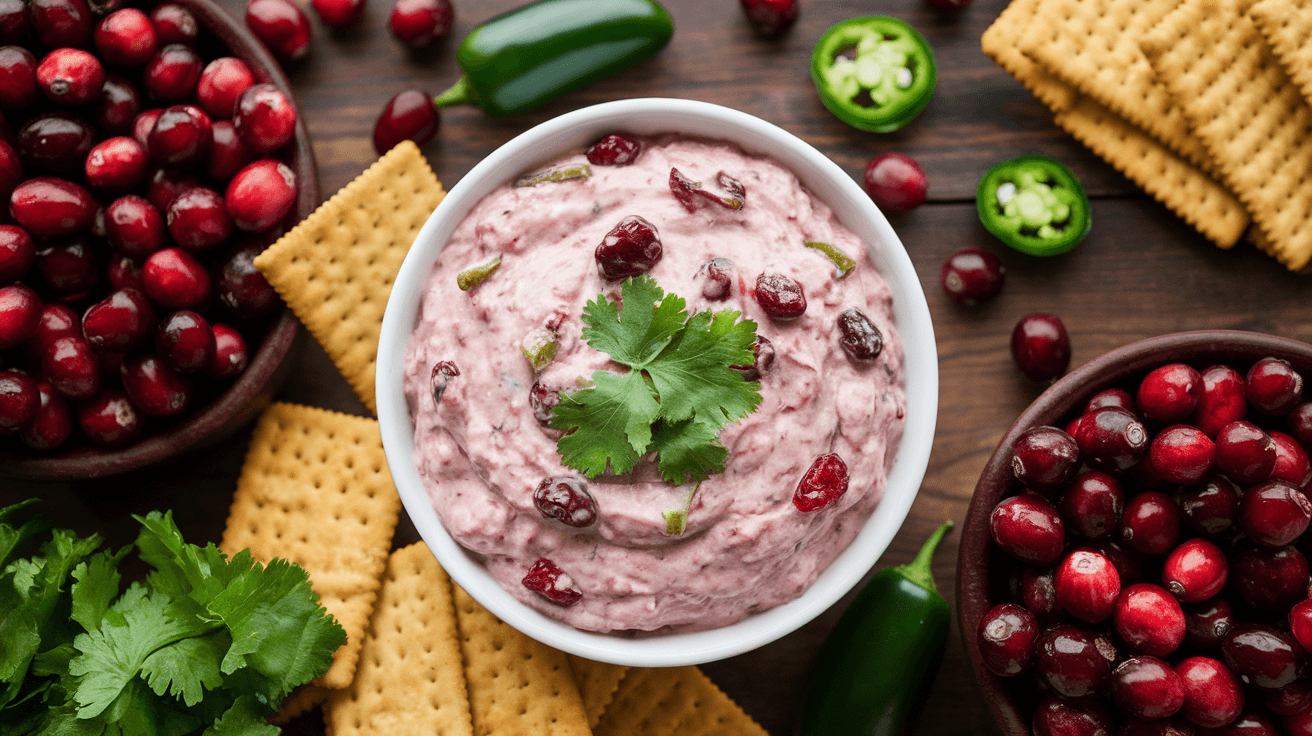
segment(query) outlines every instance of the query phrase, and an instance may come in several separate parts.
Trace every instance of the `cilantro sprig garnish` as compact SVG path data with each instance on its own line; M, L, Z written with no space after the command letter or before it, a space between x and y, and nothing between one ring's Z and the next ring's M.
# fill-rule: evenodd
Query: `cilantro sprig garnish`
M630 472L640 457L655 450L659 471L665 480L675 484L704 479L723 470L728 451L718 440L719 429L752 413L761 401L758 382L748 381L731 365L750 366L754 361L755 323L730 310L688 314L684 298L666 293L648 276L625 280L618 303L601 295L587 304L581 319L586 326L581 335L589 344L631 370L624 373L594 371L592 387L563 394L550 426L568 432L557 441L563 463L591 478L609 470L617 475Z

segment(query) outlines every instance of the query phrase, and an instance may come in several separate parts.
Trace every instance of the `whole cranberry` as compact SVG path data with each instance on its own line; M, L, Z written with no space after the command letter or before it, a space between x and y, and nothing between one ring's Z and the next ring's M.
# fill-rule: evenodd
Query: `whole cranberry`
M132 138L120 136L107 139L92 148L85 161L85 171L88 182L94 187L112 192L125 192L144 184L148 171L148 160L145 148Z
M67 401L57 394L49 383L40 380L36 385L39 398L39 406L30 424L20 432L21 439L28 447L38 450L51 450L63 444L71 435L74 425L73 411Z
M96 133L92 126L83 119L63 111L41 113L31 118L20 127L17 138L19 152L25 164L57 173L67 173L82 168L95 141Z
M166 3L156 6L149 15L160 45L176 44L192 45L199 35L199 23L193 14L183 6L173 3Z
M147 137L146 147L153 162L159 165L174 168L189 168L204 162L212 141L212 121L201 109L192 105L175 105L162 111Z
M1099 539L1109 535L1118 528L1124 508L1124 495L1120 484L1113 476L1097 471L1087 471L1075 477L1060 499L1059 507L1063 520L1071 531L1090 539Z
M1179 675L1163 661L1149 655L1140 655L1121 662L1111 674L1111 690L1114 701L1125 711L1134 716L1148 720L1157 720L1171 716L1182 707L1185 695L1183 683Z
M1213 597L1224 587L1228 576L1228 566L1224 552L1212 542L1200 538L1186 541L1171 551L1164 564L1162 575L1163 585L1184 603L1198 603Z
M1062 430L1049 426L1040 426L1028 430L1019 437L1012 452L1012 471L1017 480L1027 486L1041 492L1050 492L1064 485L1073 475L1079 464L1079 448L1074 439Z
M1306 599L1292 606L1289 615L1289 620L1292 632L1304 651L1312 650L1312 599Z
M655 226L639 215L628 215L609 231L594 251L594 257L605 280L616 281L647 273L662 259L663 247Z
M778 37L794 25L799 15L799 0L739 0L750 24L757 33L766 38Z
M1312 736L1312 708L1310 708L1292 715L1284 716L1280 719L1281 726L1287 736Z
M1056 509L1038 494L1027 493L1004 500L997 505L990 516L990 533L996 545L1009 555L1028 564L1045 565L1055 562L1061 555L1065 540L1064 525Z
M211 379L226 380L239 375L248 365L249 353L244 339L238 330L230 325L222 323L213 323L212 328L215 339L215 350L214 359L206 370L206 375Z
M1272 479L1284 480L1301 489L1305 488L1312 479L1312 463L1303 447L1291 436L1282 432L1272 430L1268 433L1276 445L1277 453L1277 459L1271 475Z
M27 3L20 0L0 0L0 43L17 43L25 39L29 30L29 23Z
M1278 715L1294 715L1312 707L1312 686L1304 680L1298 680L1280 689L1264 692L1263 702L1267 709Z
M1086 402L1083 413L1090 413L1100 408L1111 406L1123 409L1133 414L1137 411L1134 401L1127 391L1117 388L1108 388L1098 392Z
M255 84L254 76L249 67L241 60L234 57L220 57L210 62L203 70L199 78L196 95L199 106L215 121L232 119L237 102L243 93Z
M1247 413L1247 401L1245 395L1245 382L1243 376L1229 366L1217 365L1205 369L1200 375L1202 387L1193 416L1193 424L1210 437L1216 438L1223 427L1232 422L1244 419Z
M253 241L236 247L220 265L215 280L215 291L219 302L241 319L255 319L269 313L281 303L277 294L264 277L254 266L253 260L265 248L261 243Z
M1212 467L1215 454L1215 443L1200 430L1191 426L1178 424L1167 428L1156 435L1150 445L1149 460L1157 473L1165 482L1189 485L1199 482Z
M11 283L21 278L28 272L35 260L35 244L26 231L16 225L0 225L0 285Z
M757 277L755 289L753 293L755 299L768 316L777 321L789 321L799 318L805 313L807 305L805 294L801 284L790 277L779 273L762 273Z
M311 35L311 28L307 17L296 4L287 0L252 0L246 7L245 21L252 33L274 52L283 62L294 62L308 54Z
M1054 582L1058 599L1063 608L1077 618L1090 623L1100 623L1110 617L1121 588L1119 575L1114 566L1105 556L1091 551L1076 550L1072 552L1057 566L1054 576Z
M208 250L228 240L234 229L223 199L217 192L205 187L196 187L179 194L169 205L166 215L166 221L170 235L179 246L195 251Z
M325 25L337 29L343 29L355 25L363 14L366 0L311 0L311 5Z
M93 24L92 14L85 0L29 0L29 16L32 29L40 42L47 47L84 47L91 37Z
M394 95L384 107L376 122L373 135L373 141L376 152L381 156L404 140L410 140L422 147L435 136L440 126L439 110L433 105L433 97L426 90L408 89Z
M883 346L883 337L880 331L863 312L855 308L849 308L840 313L837 321L840 345L849 358L855 361L870 361L876 359L881 354Z
M124 389L135 406L148 416L173 416L185 410L190 401L192 388L190 380L179 374L152 354L130 356L123 362L120 374Z
M141 94L133 83L118 75L110 74L102 87L101 94L95 109L95 120L106 135L130 135L144 146L144 133L141 139L137 139L134 133L134 123L142 111Z
M1248 421L1235 421L1225 426L1217 435L1215 463L1218 468L1237 483L1246 484L1258 483L1270 477L1275 465L1277 454L1275 443L1266 432Z
M1249 405L1261 414L1270 415L1282 415L1288 413L1302 400L1303 386L1303 378L1287 361L1275 358L1265 358L1256 362L1248 371L1245 381L1245 395Z
M95 444L106 447L115 447L124 445L131 441L140 433L143 421L141 415L125 393L117 389L107 388L93 398L80 404L77 408L78 423L85 435Z
M1196 531L1213 536L1222 534L1233 528L1238 513L1239 491L1235 485L1223 476L1216 474L1209 474L1200 484L1182 488L1177 492L1175 499L1184 517L1185 522Z
M296 202L297 184L294 172L286 165L273 159L263 159L250 164L237 173L229 183L225 195L225 205L236 227L249 232L264 232L273 228L291 211Z
M1140 554L1135 550L1127 549L1111 539L1099 539L1080 546L1076 549L1096 552L1108 558L1118 570L1123 586L1134 584L1143 581L1141 559Z
M1183 363L1175 363L1159 367L1148 374L1139 384L1136 402L1142 415L1148 420L1162 424L1171 424L1184 421L1193 414L1202 392L1202 379L1198 371Z
M1145 554L1154 555L1164 554L1174 548L1179 537L1179 510L1164 493L1149 491L1133 497L1127 504L1121 523L1121 539L1134 549Z
M535 507L544 517L558 521L567 526L575 528L585 528L594 525L598 518L597 506L583 479L572 476L547 477L537 487L533 496Z
M39 93L36 73L37 61L31 52L20 46L0 46L0 107L9 110L27 107L36 102Z
M1202 649L1219 648L1225 636L1236 623L1231 606L1222 598L1216 598L1197 604L1182 606L1185 615L1186 631L1185 641L1191 646Z
M1186 638L1186 618L1177 600L1164 589L1153 584L1141 583L1126 587L1115 600L1112 616L1112 623L1117 634L1135 652L1159 657L1163 657L1175 651Z
M799 511L810 512L826 507L840 498L848 489L849 479L847 466L840 456L834 453L829 453L816 458L801 479L793 496L793 504Z
M88 343L99 351L126 352L145 344L155 327L156 319L155 311L143 293L135 289L123 289L111 293L104 299L88 308L82 319L82 331Z
M41 401L36 381L23 373L10 369L0 371L0 436L18 431L28 426L35 418L40 407Z
M570 576L549 559L539 558L521 580L524 586L540 594L550 601L562 606L570 606L578 602L582 597L582 593L577 587Z
M90 398L100 391L101 383L101 374L98 361L91 347L85 340L79 337L59 337L48 347L42 360L42 370L47 380L58 394L72 401L82 401Z
M72 336L82 338L80 316L70 308L62 304L51 303L41 306L36 328L24 346L33 364L39 365L46 351L55 340L61 337Z
M89 241L80 239L48 243L37 250L36 257L36 269L47 286L67 302L85 298L99 282L100 272L95 258L96 254Z
M1284 611L1308 597L1309 581L1309 564L1305 556L1295 547L1270 548L1258 547L1244 549L1233 556L1231 563L1233 588L1244 602L1257 610Z
M1035 313L1025 316L1016 324L1011 337L1011 349L1012 357L1023 374L1031 380L1043 382L1052 380L1065 373L1070 361L1070 342L1065 327L1056 315Z
M622 134L611 134L598 141L588 148L585 154L590 164L597 166L625 166L634 162L643 149L640 141Z
M397 0L389 17L389 28L396 39L417 48L422 48L430 45L450 31L454 18L453 8L450 0Z
M238 135L232 123L226 120L213 121L212 132L212 141L205 167L205 174L215 182L224 183L228 182L243 168L256 159Z
M967 247L954 252L944 263L941 270L940 283L943 290L954 303L971 306L995 297L1004 286L1005 270L997 256L987 250L976 247Z
M135 258L145 258L167 245L166 227L163 217L151 203L140 196L129 194L117 199L106 208L106 236L111 246L124 255Z
M189 46L174 42L158 49L146 65L143 82L147 94L150 99L163 104L175 104L194 97L203 68L203 61L195 51Z
M1285 418L1292 435L1305 447L1312 446L1312 402L1305 402L1295 407Z
M16 187L10 197L10 213L16 222L34 236L43 237L54 237L77 234L90 230L95 216L96 204L88 191L76 183L53 177L36 177L26 181Z
M976 639L981 657L986 667L999 676L1014 676L1029 670L1038 631L1037 621L1033 613L1018 605L1011 603L1002 603L990 609L981 620Z
M235 129L250 150L259 156L268 156L288 143L294 136L297 117L295 109L285 95L275 85L264 83L254 85L243 91L237 99L232 118Z
M116 253L111 256L107 271L107 277L113 289L133 288L144 292L141 276L141 264L131 258L120 253Z
M1089 414L1083 415L1077 423L1073 436L1080 448L1081 456L1091 468L1107 471L1124 471L1138 463L1149 451L1149 435L1145 427L1130 413L1116 407L1106 407Z
M1246 683L1265 690L1279 689L1295 681L1301 674L1306 663L1307 656L1292 635L1265 624L1249 623L1240 623L1235 625L1225 637L1222 644L1222 653L1226 664Z
M903 154L891 152L877 155L866 166L863 177L866 191L877 206L894 211L910 211L925 203L927 196L928 180L925 173L915 160Z
M1053 571L1026 566L1021 574L1018 587L1018 596L1025 608L1033 613L1041 624L1046 625L1059 622L1066 617L1057 600L1056 595Z
M1035 645L1035 665L1053 691L1064 698L1080 698L1100 690L1109 683L1111 676L1111 662L1115 657L1115 652L1109 641L1087 630L1064 624L1060 624L1041 631Z
M1279 736L1280 732L1270 717L1262 713L1246 712L1228 726L1224 731L1224 736Z
M24 176L23 167L19 153L14 146L2 137L0 137L0 195L9 198L14 190L22 183Z
M122 8L104 17L97 25L93 34L94 43L98 53L108 63L119 66L136 66L144 64L152 57L156 48L156 34L154 26L144 12L135 8Z
M194 373L208 368L214 360L216 345L214 333L208 321L198 313L188 310L179 310L169 315L160 322L155 334L156 353L169 367L181 374Z
M203 305L210 299L211 281L206 269L187 251L177 248L167 248L149 255L143 267L142 278L146 293L155 303L168 310L189 309Z
M1238 526L1250 539L1259 544L1272 547L1282 547L1295 541L1308 527L1312 519L1312 503L1296 488L1285 481L1270 480L1248 488L1239 501Z
M146 197L155 208L161 212L166 211L173 199L192 188L203 185L195 177L161 168L153 171L148 179Z
M1190 722L1205 728L1218 728L1233 722L1242 712L1244 704L1244 694L1241 684L1232 671L1219 661L1205 657L1190 657L1175 665L1174 671L1183 683L1184 699L1181 712Z

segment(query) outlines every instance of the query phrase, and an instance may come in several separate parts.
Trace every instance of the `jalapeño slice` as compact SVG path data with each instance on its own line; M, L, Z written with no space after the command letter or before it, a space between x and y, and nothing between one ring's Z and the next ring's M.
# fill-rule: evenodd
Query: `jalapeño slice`
M925 38L901 19L883 16L865 16L841 22L827 30L814 48L811 66L812 76L822 103L838 118L858 129L874 132L890 132L900 128L915 118L928 103L936 84L936 66L934 54Z
M977 191L977 208L981 222L989 232L1014 249L1027 254L1045 256L1065 253L1082 241L1091 228L1091 210L1084 190L1072 172L1055 159L1039 155L1025 155L999 164L990 169L980 181Z

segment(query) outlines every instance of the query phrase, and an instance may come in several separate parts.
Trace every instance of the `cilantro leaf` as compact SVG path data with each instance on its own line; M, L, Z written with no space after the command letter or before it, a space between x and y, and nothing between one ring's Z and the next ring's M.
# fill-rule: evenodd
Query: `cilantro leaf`
M231 642L224 632L216 632L204 637L184 639L156 650L143 661L141 669L147 683L156 695L163 696L166 692L175 698L180 696L185 705L194 706L202 700L206 691L216 689L223 684L218 664Z
M679 484L689 481L700 481L723 469L729 451L719 444L716 428L696 420L689 420L682 422L664 424L656 434L655 442L661 447L658 464L662 477L668 482Z
M735 421L749 415L762 400L758 390L751 388L741 372L728 367L732 365L751 365L755 357L751 347L756 338L755 323L749 320L739 321L740 313L732 311L722 311L715 314L700 312L693 316L679 336L649 367L648 371L660 397L662 416L669 421L681 421L696 415L701 422L712 423L717 431L727 421Z
M121 578L117 570L118 563L126 556L131 547L125 547L116 554L102 552L77 566L72 573L75 582L72 587L72 605L71 618L87 630L98 629L105 613L118 595Z
M671 340L682 329L687 318L684 299L672 294L666 295L650 276L627 280L622 287L623 308L600 295L586 306L582 320L588 327L583 330L583 336L593 348L607 353L616 361L636 369L644 368Z
M629 473L651 442L651 425L659 415L660 409L651 389L637 370L621 375L598 370L594 375L595 387L562 395L551 426L562 429L577 428L559 439L558 446L565 464L593 477L606 471L608 460L612 472L618 474Z
M236 700L232 706L210 727L205 730L203 736L278 736L280 729L267 723L264 712L252 696L244 695Z
M186 597L202 604L221 592L234 577L246 568L232 566L212 543L203 548L185 542L170 515L155 511L144 517L134 516L143 526L136 543L140 558L155 568L148 578L151 587L176 599Z

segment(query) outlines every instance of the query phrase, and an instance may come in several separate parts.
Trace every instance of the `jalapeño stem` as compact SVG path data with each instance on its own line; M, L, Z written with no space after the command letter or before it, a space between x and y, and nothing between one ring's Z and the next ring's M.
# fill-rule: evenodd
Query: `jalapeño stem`
M909 581L931 592L938 593L932 574L932 560L937 547L946 534L954 527L953 522L949 520L945 522L936 529L926 541L914 559L910 563L892 568L893 572L903 577Z

